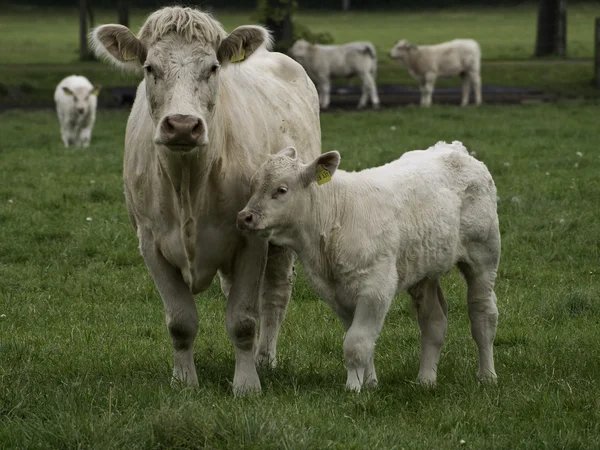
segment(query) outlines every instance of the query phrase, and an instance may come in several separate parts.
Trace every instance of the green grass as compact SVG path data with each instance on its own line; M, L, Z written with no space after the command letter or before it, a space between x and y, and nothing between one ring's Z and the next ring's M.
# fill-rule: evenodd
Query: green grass
M329 31L338 43L356 40L371 40L377 47L379 54L379 84L416 85L405 69L385 56L395 41L402 38L418 43L434 43L460 37L472 37L480 42L484 58L482 77L485 84L499 84L541 88L550 92L573 95L598 96L598 89L592 87L593 71L593 19L600 15L600 4L570 4L568 12L568 46L569 60L556 60L528 61L533 54L536 26L536 3L518 6L487 8L468 8L415 11L329 13L299 12L297 19L315 31ZM0 105L51 105L53 89L62 78L73 73L85 75L95 83L108 87L135 84L135 79L116 73L106 65L96 62L78 62L78 10L28 7L10 7L0 17ZM218 10L214 13L228 31L241 24L252 23L249 12L222 11ZM115 12L98 9L95 20L97 25L115 22ZM132 10L131 27L136 32L149 11ZM443 81L439 85L459 85L459 80ZM102 95L106 102L110 97L106 91Z
M90 150L63 149L54 113L13 111L0 114L0 230L0 448L253 448L257 449L306 448L597 448L600 431L600 382L598 367L600 343L600 289L598 263L600 255L600 158L597 150L600 104L576 101L547 105L505 106L462 109L455 107L409 108L349 114L333 113L322 116L323 150L340 150L344 169L358 169L387 162L412 149L425 148L439 140L462 140L489 168L497 182L503 251L496 291L501 315L495 347L499 385L485 388L475 382L476 350L469 333L464 285L454 271L442 282L450 307L448 336L439 368L439 385L434 391L423 390L413 383L418 370L418 330L404 294L394 302L375 352L381 388L356 395L344 391L345 373L342 356L343 331L334 315L310 289L300 271L279 343L280 368L261 372L263 395L234 400L230 384L233 375L234 353L224 327L224 302L216 284L197 298L201 326L195 349L200 389L179 391L169 388L172 357L160 299L139 254L136 239L125 212L121 176L123 132L127 113L100 111Z

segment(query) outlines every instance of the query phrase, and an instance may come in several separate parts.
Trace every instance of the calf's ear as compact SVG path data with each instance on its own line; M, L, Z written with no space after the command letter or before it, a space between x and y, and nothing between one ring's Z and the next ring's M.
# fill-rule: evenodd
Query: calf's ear
M242 26L233 30L221 43L217 51L217 58L222 66L231 62L242 62L263 45L269 50L272 46L272 39L269 33L265 28L258 26Z
M101 85L94 85L92 90L91 93L96 96L98 96L100 91L102 87Z
M293 147L287 147L278 152L276 155L281 156L285 156L295 160L296 158L297 160L297 150Z
M304 167L302 174L302 178L305 185L307 185L315 181L319 184L323 184L329 181L339 166L341 159L340 154L336 151L332 151L322 154L313 161Z
M73 93L68 87L64 86L62 88L64 93L68 96L72 96L73 94Z
M107 60L122 70L130 72L141 72L143 63L145 62L147 54L147 50L144 44L126 27L122 25L110 24L112 25L103 25L97 28L90 33L90 42L93 50L97 57Z

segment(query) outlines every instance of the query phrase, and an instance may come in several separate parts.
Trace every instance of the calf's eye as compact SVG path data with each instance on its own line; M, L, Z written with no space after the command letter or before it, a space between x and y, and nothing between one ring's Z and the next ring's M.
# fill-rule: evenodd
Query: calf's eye
M283 194L287 193L288 189L286 187L282 186L283 187L279 187L277 191L279 195L280 194Z
M215 65L212 65L211 69L209 70L211 70L211 74L215 74L219 68L220 66L217 64L213 64Z
M147 74L152 74L152 72L153 70L151 65L145 65L144 68Z

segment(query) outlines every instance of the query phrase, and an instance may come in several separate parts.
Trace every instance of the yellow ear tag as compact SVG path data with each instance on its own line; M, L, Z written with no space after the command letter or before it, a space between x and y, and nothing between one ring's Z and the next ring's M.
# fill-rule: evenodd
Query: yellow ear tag
M99 92L99 89L94 89L92 92L93 95L98 96Z
M71 96L73 95L72 92L64 90L62 91L66 94L64 95Z
M122 49L121 52L122 57L124 61L131 61L136 59L137 57L138 56L132 53L129 53L126 49Z
M231 63L239 62L243 61L245 57L245 50L243 49L241 49L241 53L237 56L232 56L230 60Z
M318 167L317 165L317 185L321 185L330 181L331 181L331 176L330 172L326 169L319 165Z

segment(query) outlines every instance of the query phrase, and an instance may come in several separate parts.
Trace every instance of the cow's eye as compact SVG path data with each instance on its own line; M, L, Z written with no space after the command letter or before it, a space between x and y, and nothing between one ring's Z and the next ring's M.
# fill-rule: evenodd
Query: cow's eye
M211 74L212 74L216 73L220 66L218 65L220 64L213 64L211 68Z
M147 74L151 75L153 71L152 66L147 64L147 65L144 66L144 68Z
M284 194L288 192L288 191L287 187L283 186L282 186L278 188L277 193L280 194Z

